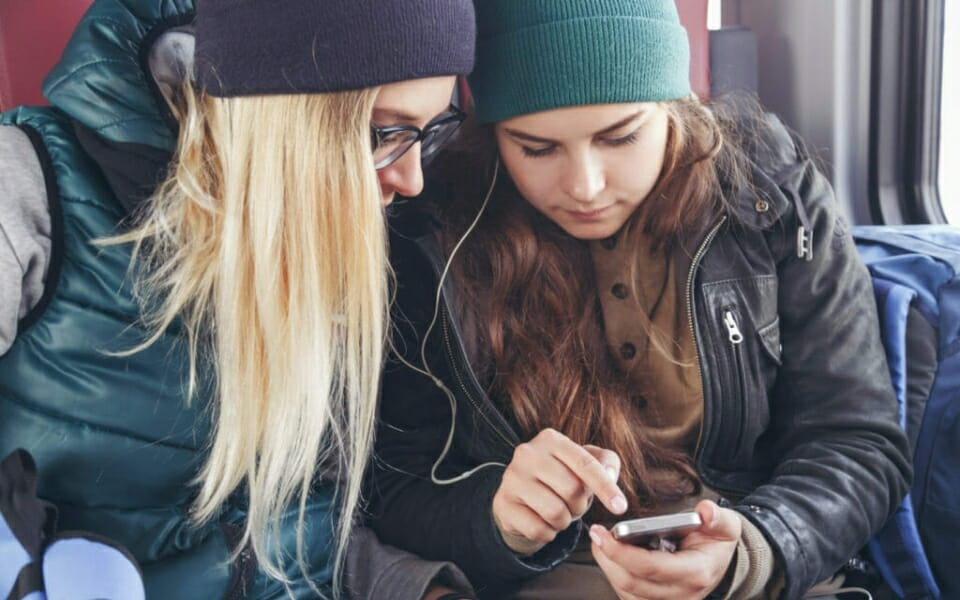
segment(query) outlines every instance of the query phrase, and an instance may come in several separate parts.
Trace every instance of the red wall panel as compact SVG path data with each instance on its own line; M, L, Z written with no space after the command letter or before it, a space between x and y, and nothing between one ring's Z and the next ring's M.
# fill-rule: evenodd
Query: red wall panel
M691 49L691 85L695 93L702 99L706 100L709 96L709 40L707 26L708 0L676 0L681 20L688 31Z
M4 110L20 104L46 104L41 92L42 80L58 60L73 29L92 0L0 0L0 109Z

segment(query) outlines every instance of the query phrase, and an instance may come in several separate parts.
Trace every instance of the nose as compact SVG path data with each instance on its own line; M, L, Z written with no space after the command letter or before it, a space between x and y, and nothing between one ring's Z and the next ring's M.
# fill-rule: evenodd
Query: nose
M399 194L408 197L418 196L422 191L424 186L423 175L421 165L420 143L417 143L394 163L378 171L378 177L383 194L385 207L391 203L395 194Z
M565 186L567 194L576 202L582 204L591 204L605 187L605 174L601 160L592 152L588 152L572 157L566 169Z

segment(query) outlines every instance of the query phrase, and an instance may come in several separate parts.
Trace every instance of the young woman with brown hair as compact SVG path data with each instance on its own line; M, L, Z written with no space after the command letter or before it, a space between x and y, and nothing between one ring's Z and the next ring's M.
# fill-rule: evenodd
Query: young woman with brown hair
M689 93L687 41L672 0L493 1L478 3L478 64L471 81L476 113L473 127L444 158L421 206L414 204L398 219L391 252L398 279L396 352L385 376L374 495L374 527L384 540L434 559L452 559L467 572L482 597L591 598L799 597L838 570L877 531L906 492L910 469L879 337L871 285L823 176L776 119L742 106L739 113L705 105ZM620 544L606 529L619 519L696 509L704 523L671 554Z

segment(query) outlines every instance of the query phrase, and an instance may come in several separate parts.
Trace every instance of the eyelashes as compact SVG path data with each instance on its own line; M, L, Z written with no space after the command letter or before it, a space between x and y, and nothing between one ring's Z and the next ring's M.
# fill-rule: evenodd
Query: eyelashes
M524 156L531 158L538 158L547 156L555 151L556 146L549 146L541 148L532 148L525 146L521 146Z
M613 148L621 147L637 143L639 136L639 129L623 137L601 139L597 141L602 145ZM534 148L526 146L520 146L525 157L532 158L540 158L548 156L555 152L557 147L556 145L551 145L547 146Z
M634 131L628 135L618 138L604 140L601 142L608 146L617 147L634 144L639 140L638 131Z

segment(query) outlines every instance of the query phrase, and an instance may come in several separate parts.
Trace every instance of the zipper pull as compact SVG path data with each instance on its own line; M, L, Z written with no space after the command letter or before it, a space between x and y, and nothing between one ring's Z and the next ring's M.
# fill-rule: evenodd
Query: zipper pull
M743 336L739 328L733 313L729 310L724 313L724 324L726 325L728 332L728 338L731 343L738 346L743 340Z
M808 261L812 261L813 257L813 231L808 229L803 226L799 226L797 233L797 239L796 243L797 247L797 256Z

